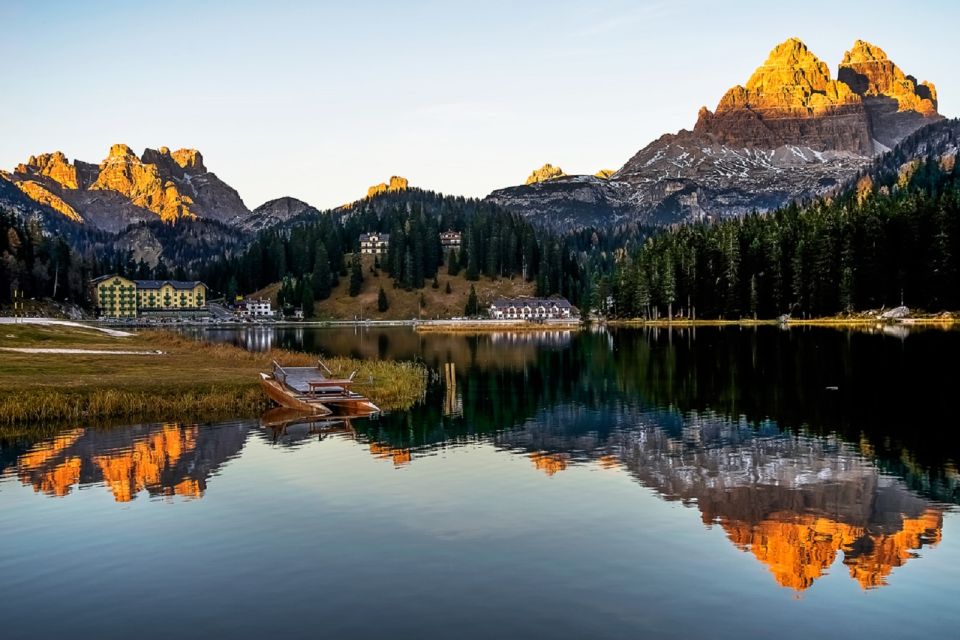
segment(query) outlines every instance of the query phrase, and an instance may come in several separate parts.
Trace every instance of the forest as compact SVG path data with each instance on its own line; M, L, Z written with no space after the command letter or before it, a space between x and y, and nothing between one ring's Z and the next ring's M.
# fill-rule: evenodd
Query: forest
M769 214L757 214L717 223L680 226L649 237L638 249L624 254L609 270L594 270L594 305L620 318L680 317L709 319L774 318L787 314L796 317L819 317L902 305L932 311L960 308L960 195L955 165L931 158L913 163L909 172L892 174L862 184L862 188L833 199L823 199L805 207L792 205Z
M38 223L25 221L14 213L0 209L0 284L0 304L9 304L16 300L46 298L83 304L86 298L86 284L88 279L100 273L99 263L72 247L63 234L54 235L44 232Z
M429 286L441 269L454 276L462 273L467 280L475 281L481 278L522 277L536 284L537 295L561 294L576 302L583 294L582 271L567 239L537 231L521 217L481 201L448 196L412 189L399 194L384 194L355 204L345 211L329 212L261 233L243 253L211 262L196 275L216 291L221 291L228 297L256 291L272 283L281 282L280 304L302 306L309 313L311 300L324 301L342 278L349 278L351 295L358 292L363 273L358 256L360 234L368 232L390 233L387 255L377 257L374 267L390 275L394 287L412 290ZM461 249L444 251L438 235L445 230L461 231Z

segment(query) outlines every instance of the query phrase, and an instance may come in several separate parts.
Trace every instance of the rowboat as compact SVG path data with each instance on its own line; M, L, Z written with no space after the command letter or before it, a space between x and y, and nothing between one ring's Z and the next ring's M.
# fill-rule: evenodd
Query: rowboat
M313 415L329 415L335 412L355 416L366 416L379 414L381 409L363 395L352 391L351 386L354 382L355 371L347 378L330 378L324 375L320 361L315 367L283 367L274 360L272 373L260 373L261 386L267 396L275 402L285 407Z

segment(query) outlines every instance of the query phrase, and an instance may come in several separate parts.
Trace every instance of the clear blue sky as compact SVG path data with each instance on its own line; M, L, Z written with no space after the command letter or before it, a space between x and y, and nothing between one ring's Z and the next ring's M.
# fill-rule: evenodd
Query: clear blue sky
M291 194L324 209L354 199L392 174L407 176L412 184L454 194L481 196L495 188L522 182L532 169L548 161L576 174L620 167L633 153L663 133L693 126L699 106L714 107L726 88L744 81L778 41L797 35L835 71L843 53L859 37L880 45L905 72L937 83L942 114L960 115L960 73L955 50L960 4L954 1L787 2L639 1L461 2L151 2L3 1L0 5L0 53L5 64L0 106L0 167L9 169L32 154L61 149L69 157L99 163L112 143L125 142L139 153L146 147L197 147L210 169L236 188L251 208L270 198Z

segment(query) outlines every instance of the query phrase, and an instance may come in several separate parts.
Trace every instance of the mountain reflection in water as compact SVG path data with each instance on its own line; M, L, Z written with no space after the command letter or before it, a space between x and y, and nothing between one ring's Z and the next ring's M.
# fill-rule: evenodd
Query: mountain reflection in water
M118 503L143 495L172 502L204 498L209 482L231 482L231 460L243 457L252 437L267 447L269 465L279 465L331 439L367 451L372 463L392 465L403 474L428 457L451 474L444 450L477 446L498 452L502 464L523 456L539 472L531 482L555 482L579 468L624 474L665 501L682 504L709 529L719 528L735 548L763 563L777 585L800 592L810 588L838 563L863 590L885 586L896 568L918 562L922 549L942 543L944 515L960 501L960 479L955 468L956 436L942 426L953 414L943 398L957 382L919 367L933 357L960 357L957 333L897 337L836 332L794 333L770 329L757 332L609 332L505 336L419 336L405 330L368 335L353 333L335 349L340 333L256 334L271 344L323 345L322 352L420 357L438 373L423 405L374 420L298 422L277 411L256 420L203 425L172 423L106 429L73 427L46 439L0 447L0 475L49 496L64 497L77 487L104 486ZM363 465L354 472L361 487L371 469ZM323 468L308 482L323 482ZM890 376L890 371L910 372L910 376ZM400 487L410 474L396 476Z
M575 463L593 462L606 469L618 467L665 499L698 508L705 526L720 525L732 543L766 564L779 585L804 591L832 565L840 551L851 576L865 589L884 585L893 568L901 566L922 547L940 542L944 506L909 491L902 481L880 472L874 463L849 444L832 437L823 438L785 434L769 423L757 428L728 421L713 414L692 413L682 418L657 412L619 415L615 431L603 439L588 427L563 434L542 425L576 423L579 410L559 406L524 430L506 432L495 437L498 446L514 452L527 452L535 466L551 476Z
M73 428L63 431L53 438L36 443L17 458L16 473L23 484L32 486L36 492L59 497L68 495L74 488L86 485L104 485L118 502L129 502L144 490L152 497L170 497L199 498L203 496L208 478L225 462L239 453L247 436L248 427L241 425L211 429L198 425L169 424L141 425L110 429Z
M48 496L67 496L76 486L97 485L105 487L117 502L128 502L143 492L155 498L202 498L210 477L240 453L251 432L277 447L294 448L328 437L346 438L367 449L372 457L402 467L433 453L434 447L485 444L510 455L525 456L548 477L574 466L594 464L605 470L621 469L664 499L698 509L706 527L720 526L733 544L765 564L779 585L802 591L827 572L841 552L849 575L864 588L883 586L893 569L914 558L922 547L939 543L945 506L910 491L900 479L881 473L873 462L852 445L836 439L785 434L770 423L756 428L710 414L623 410L600 414L561 404L544 411L522 427L464 439L411 448L378 440L362 421L356 430L343 423L290 425L282 430L242 422L211 425L155 424L108 430L76 428L34 444L16 458L15 473L21 482ZM597 420L613 421L604 436L593 428Z

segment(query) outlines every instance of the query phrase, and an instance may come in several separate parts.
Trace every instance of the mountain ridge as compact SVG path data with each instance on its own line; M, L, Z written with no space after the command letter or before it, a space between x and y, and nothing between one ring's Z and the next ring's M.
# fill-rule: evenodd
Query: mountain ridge
M790 202L828 194L870 164L871 160L925 125L943 119L936 111L936 87L930 82L919 82L902 72L880 48L858 39L845 55L837 78L849 79L854 85L832 77L828 66L795 37L775 46L746 83L727 90L714 111L701 107L694 129L663 135L638 151L607 180L581 175L557 177L544 182L503 188L491 192L486 199L552 228L573 228L634 222L659 225L719 219L778 208Z

